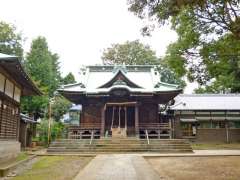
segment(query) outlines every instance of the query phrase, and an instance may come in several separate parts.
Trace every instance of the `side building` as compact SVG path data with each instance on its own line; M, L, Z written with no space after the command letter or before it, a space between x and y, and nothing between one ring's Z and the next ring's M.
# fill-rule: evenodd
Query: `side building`
M196 142L240 142L240 94L199 94L189 95L179 94L175 99L175 104L169 108L173 111L175 119L174 128L174 134L175 138L182 138L189 139Z
M19 139L20 123L20 100L21 96L41 95L41 93L31 80L24 70L17 56L11 56L0 53L0 162L2 162L12 158L16 157L20 150L20 144L18 140Z

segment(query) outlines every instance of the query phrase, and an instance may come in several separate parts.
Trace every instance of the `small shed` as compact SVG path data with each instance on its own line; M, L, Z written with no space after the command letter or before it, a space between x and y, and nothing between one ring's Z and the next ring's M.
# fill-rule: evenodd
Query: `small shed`
M31 117L25 114L22 114L21 112L20 117L20 124L19 137L19 141L21 144L21 148L23 148L30 147L32 143L32 138L36 130L37 121L36 121Z

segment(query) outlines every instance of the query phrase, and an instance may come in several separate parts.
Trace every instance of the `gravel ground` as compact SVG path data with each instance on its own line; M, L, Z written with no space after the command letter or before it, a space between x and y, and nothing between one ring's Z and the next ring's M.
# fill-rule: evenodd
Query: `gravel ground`
M223 156L219 157L162 157L158 158L154 157L147 157L146 159L158 173L160 175L160 179L165 180L206 180L239 180L240 174L240 156Z

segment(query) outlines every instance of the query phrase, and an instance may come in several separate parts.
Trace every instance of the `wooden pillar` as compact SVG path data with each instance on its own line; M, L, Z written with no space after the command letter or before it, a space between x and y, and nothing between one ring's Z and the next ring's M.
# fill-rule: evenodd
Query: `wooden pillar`
M105 129L105 111L106 107L105 104L102 108L101 113L101 132L100 133L101 137L104 137Z
M139 138L139 108L137 103L135 106L135 133L137 138Z
M127 107L125 105L124 109L125 113L125 131L127 131Z
M115 116L115 106L111 107L113 108L112 116L111 129L113 128Z
M225 124L226 132L226 142L229 143L229 128L227 120L225 120Z
M85 122L85 104L82 104L82 109L79 120L79 126L80 126L82 125L80 124Z
M225 119L224 124L225 122L226 136L226 142L229 143L229 124L227 118L227 111L225 111Z
M119 122L119 130L121 127L121 106L119 106L119 120L118 118Z

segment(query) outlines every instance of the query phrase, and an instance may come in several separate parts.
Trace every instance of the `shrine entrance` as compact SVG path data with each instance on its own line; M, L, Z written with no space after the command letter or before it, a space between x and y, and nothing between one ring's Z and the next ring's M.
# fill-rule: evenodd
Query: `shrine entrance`
M137 103L108 103L106 104L105 113L105 133L113 138L122 138L132 136L136 136L136 132L138 132L138 118L137 120L135 119L139 117L136 114L138 110L136 104Z

